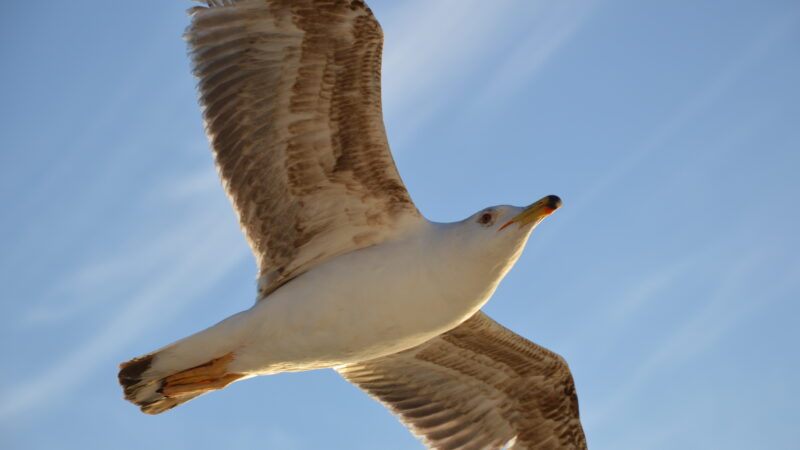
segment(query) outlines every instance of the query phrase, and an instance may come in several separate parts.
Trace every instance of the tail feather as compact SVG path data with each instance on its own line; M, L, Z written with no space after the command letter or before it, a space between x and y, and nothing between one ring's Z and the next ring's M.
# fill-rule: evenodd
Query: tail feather
M230 363L234 362L236 352L240 349L239 343L247 330L246 313L241 313L230 317L209 328L172 343L160 349L121 364L118 376L119 382L123 388L125 399L139 406L142 412L149 414L158 414L168 410L210 391L223 388L229 383L250 376L250 373L236 373L229 370Z
M181 370L164 369L165 364L158 363L162 370L154 369L154 363L163 353L159 351L129 361L120 365L118 379L124 390L125 399L139 406L142 412L149 414L158 414L168 410L210 391L220 389L235 381L246 377L245 374L234 373L228 372L228 365L233 359L232 352L199 365Z
M172 397L165 395L161 392L167 376L157 377L150 377L144 376L152 366L156 354L149 354L121 364L118 379L124 391L125 399L139 406L142 412L155 415L164 412L203 394L205 392L198 392Z

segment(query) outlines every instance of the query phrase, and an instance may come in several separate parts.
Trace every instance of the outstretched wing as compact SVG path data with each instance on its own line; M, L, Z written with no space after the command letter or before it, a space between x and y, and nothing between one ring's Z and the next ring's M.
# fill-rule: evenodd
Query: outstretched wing
M328 258L385 241L403 222L421 219L399 176L390 153L382 120L380 77L382 30L367 6L361 0L205 0L206 5L191 9L192 21L187 34L207 130L222 181L238 215L240 224L260 266L260 288L262 297L290 279Z
M395 354L338 368L340 374L389 408L417 436L431 448L446 449L480 449L509 447L519 449L586 449L586 442L579 418L577 395L569 368L561 357L523 338L498 324L481 311L458 327L417 347Z

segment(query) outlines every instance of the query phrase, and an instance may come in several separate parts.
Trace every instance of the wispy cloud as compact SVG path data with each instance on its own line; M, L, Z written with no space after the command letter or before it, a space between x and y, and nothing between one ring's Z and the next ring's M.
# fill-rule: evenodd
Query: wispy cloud
M591 15L596 3L592 0L568 0L551 3L540 4L529 26L531 30L527 37L518 44L505 61L495 72L491 80L474 101L472 109L478 109L493 101L498 101L508 96L533 79L553 56L571 39Z
M512 92L533 76L545 63L575 32L590 12L593 1L571 0L554 4L542 1L500 1L489 4L476 0L448 0L433 2L419 0L403 3L395 9L390 17L381 17L386 36L383 74L384 102L386 122L401 133L393 137L393 142L402 142L449 104L462 99L464 85L472 74L486 71L487 65L496 64L495 55L513 44L514 52L493 74L488 87L471 102L474 106L480 106L482 102ZM511 36L510 29L523 26L532 30L522 43L507 43Z
M678 261L672 262L648 274L640 281L630 288L613 304L609 308L602 322L606 324L607 329L612 332L630 320L650 302L665 290L675 283L680 277L697 264L701 257L700 252L696 252Z
M513 9L515 2L504 1L491 4L476 0L446 0L434 2L419 0L403 3L388 17L380 17L385 33L384 61L382 69L384 114L389 125L403 132L396 139L401 140L412 134L423 123L447 104L449 98L456 94L455 85L474 69L493 48L498 37L497 32Z
M24 383L6 387L0 407L0 420L43 406L57 396L66 394L122 347L132 342L144 332L166 321L191 304L192 300L213 286L245 257L247 250L238 231L230 227L229 212L213 208L199 208L159 235L151 237L143 250L123 260L95 261L77 271L83 278L69 285L77 298L90 298L97 302L95 286L99 282L116 284L123 293L119 298L102 300L119 302L121 306L88 339L76 345L59 360ZM86 303L63 307L45 320L56 320L68 317L84 308ZM140 265L152 265L147 272L153 277L145 281L129 274L141 269ZM38 313L34 310L28 316L36 319Z
M199 195L205 195L221 189L221 184L216 171L212 165L208 165L185 175L174 179L165 180L163 187L155 192L160 196L165 194L171 196L172 199L179 200L188 198ZM206 146L204 142L197 147Z
M708 298L697 298L691 302L700 306L695 311L688 311L683 322L678 324L670 333L661 339L661 344L648 354L631 373L629 377L619 380L618 389L586 419L589 426L596 427L618 416L618 411L658 373L667 368L677 368L710 351L727 334L733 331L746 317L757 309L764 308L772 301L797 288L800 272L800 265L796 265L778 282L758 291L759 302L753 301L742 292L745 287L760 285L753 278L754 273L769 262L771 255L759 248L739 257L726 268L716 282L716 287ZM702 264L710 265L723 259L719 254L710 254Z
M702 421L707 412L699 408L688 409L667 423L658 420L656 424L646 424L640 423L635 426L627 427L625 435L621 436L607 444L608 448L621 449L644 449L675 448L675 436L686 435L688 430Z
M717 76L674 115L659 125L646 141L611 169L600 176L574 204L573 211L579 211L581 206L594 200L612 185L640 164L650 155L665 144L683 128L690 124L705 110L721 98L737 81L743 74L762 59L775 45L788 37L797 27L800 20L800 8L795 8L791 13L782 17L758 36L721 70Z

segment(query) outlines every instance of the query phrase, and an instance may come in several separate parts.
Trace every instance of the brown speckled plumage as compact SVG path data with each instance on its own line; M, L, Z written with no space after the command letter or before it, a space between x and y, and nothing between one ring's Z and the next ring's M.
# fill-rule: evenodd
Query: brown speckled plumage
M446 449L501 449L513 439L513 449L586 449L586 443L579 419L578 404L574 383L566 362L559 356L519 336L498 324L481 311L458 327L417 347L392 355L339 368L340 374L389 408L407 426L431 448Z
M387 143L382 119L380 77L382 30L363 1L325 0L227 0L206 2L210 6L192 8L192 23L187 32L207 128L220 174L260 268L262 297L307 269L339 254L383 242L400 215L419 215L398 174Z

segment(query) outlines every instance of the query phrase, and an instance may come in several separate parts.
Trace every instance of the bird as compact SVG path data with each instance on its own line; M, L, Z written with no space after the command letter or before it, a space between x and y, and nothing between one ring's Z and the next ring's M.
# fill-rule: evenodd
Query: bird
M363 0L204 0L189 10L190 20L186 35L206 130L218 172L258 266L255 305L204 330L121 364L118 378L126 399L148 414L157 414L234 382L261 375L330 368L388 408L428 448L586 449L573 376L564 358L504 328L480 310L520 256L533 229L563 204L560 198L551 194L526 206L501 205L484 208L461 221L446 224L427 220L415 206L394 165L383 123L380 84L383 32L376 18Z

